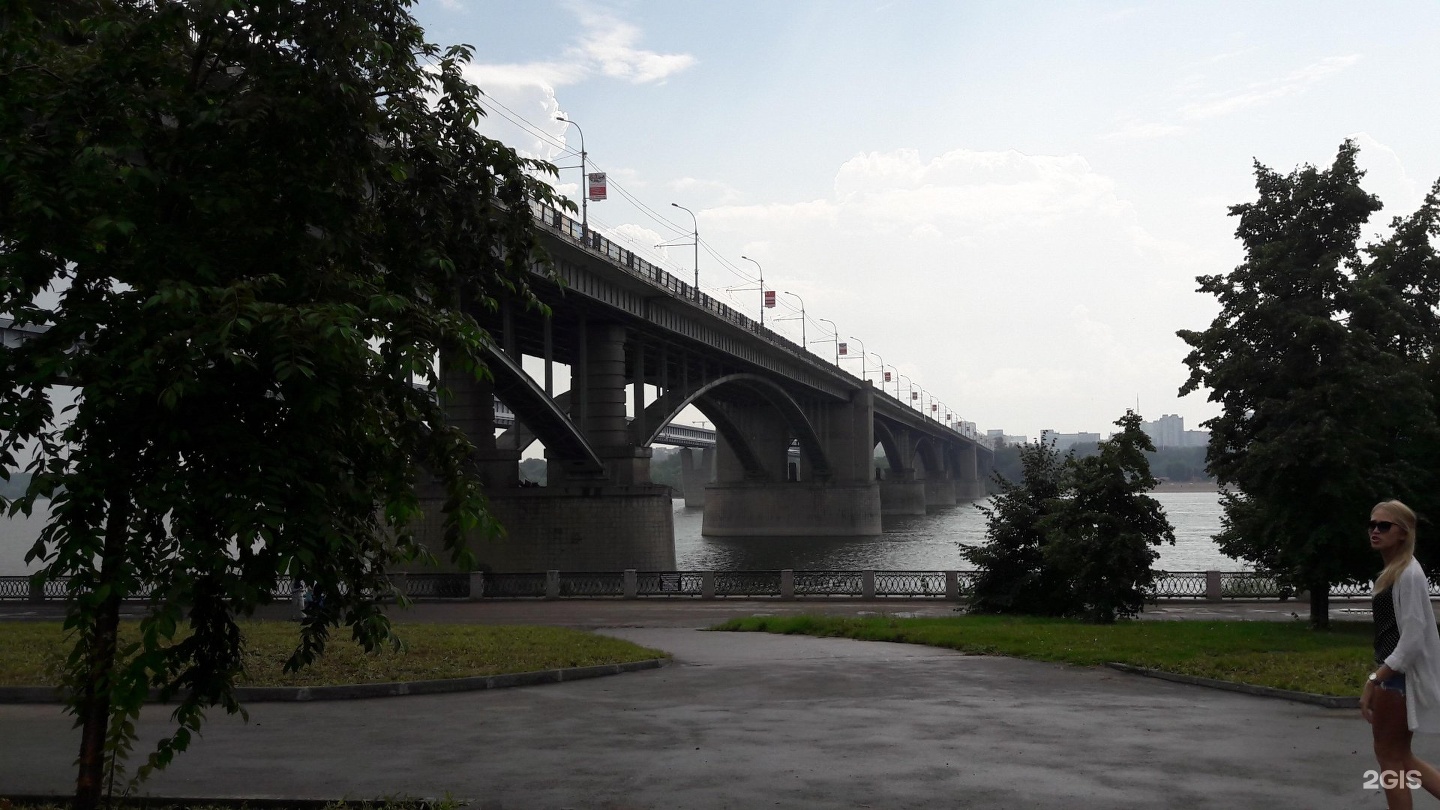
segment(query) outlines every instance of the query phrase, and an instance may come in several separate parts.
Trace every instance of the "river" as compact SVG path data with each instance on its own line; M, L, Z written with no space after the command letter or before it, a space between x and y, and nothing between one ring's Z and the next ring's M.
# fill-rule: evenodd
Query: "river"
M677 499L674 514L677 569L682 570L773 570L787 568L802 570L941 570L970 568L959 554L958 543L983 543L985 526L983 516L972 503L922 516L887 517L882 535L865 537L782 538L722 538L701 536L702 510L685 508ZM1154 492L1175 527L1177 543L1161 546L1157 569L1173 571L1244 570L1248 567L1219 553L1211 537L1220 529L1221 510L1216 492ZM0 575L22 575L34 570L23 561L48 515L37 510L36 516L0 520Z

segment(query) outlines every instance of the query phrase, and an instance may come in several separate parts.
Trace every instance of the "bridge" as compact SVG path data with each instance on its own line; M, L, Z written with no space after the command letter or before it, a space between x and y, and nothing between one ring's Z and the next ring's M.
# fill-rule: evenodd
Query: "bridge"
M673 570L675 562L671 490L650 481L651 446L660 443L684 446L686 503L704 506L702 534L717 536L862 536L880 534L884 515L919 514L982 496L993 454L972 432L957 430L808 351L546 205L534 211L554 273L535 266L532 287L548 313L502 295L496 308L470 307L470 313L495 339L486 356L494 379L477 381L440 359L448 415L476 445L475 464L506 537L472 546L484 571L590 570ZM547 487L520 486L519 459L538 440L547 462ZM418 536L439 543L441 493L427 483L420 494L426 517ZM704 415L714 431L671 423L691 406ZM0 324L7 346L38 329ZM876 444L883 448L886 470L878 476L874 463Z

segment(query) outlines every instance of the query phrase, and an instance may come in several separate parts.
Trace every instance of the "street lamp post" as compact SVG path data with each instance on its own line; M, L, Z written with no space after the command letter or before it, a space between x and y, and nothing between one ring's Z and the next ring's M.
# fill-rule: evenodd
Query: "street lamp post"
M879 371L880 383L879 387L882 393L885 391L885 384L884 373L885 363L882 356L876 352L875 355L880 362Z
M588 247L589 243L588 228L588 196L587 153L585 147L583 130L577 123L561 114L557 114L556 119L575 127L581 138L581 174L580 193L582 200L582 240Z
M838 367L839 363L838 344L838 328L831 320L820 318L816 320L829 324L832 328L832 341L834 344L834 351L835 363ZM820 342L824 341L816 341Z
M694 285L697 295L699 291L698 260L698 219L692 210L672 202L671 205L690 214L692 218L694 247Z
M800 303L800 319L802 322L802 341L801 345L808 350L808 343L806 339L806 327L805 323L806 317L805 312L805 308L803 300L799 295L792 292L785 291L784 294L796 298Z
M904 378L907 382L907 390L910 394L908 402L913 403L914 399L914 387L913 380L905 375L898 375L897 382L897 398L899 393L898 378ZM912 403L911 405L912 409L914 406Z
M764 327L765 289L763 275L763 268L758 261L743 255L740 257L755 264L759 273L760 305L760 325Z
M866 351L863 342L851 335L849 339L854 341L860 345L861 351L860 356L862 360L862 380L868 380L868 373L866 363Z

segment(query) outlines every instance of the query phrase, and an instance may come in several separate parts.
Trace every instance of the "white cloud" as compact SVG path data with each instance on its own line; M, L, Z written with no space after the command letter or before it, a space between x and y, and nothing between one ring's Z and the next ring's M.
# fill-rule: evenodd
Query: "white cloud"
M488 91L495 87L538 87L552 92L555 88L579 83L597 74L638 84L662 82L670 76L694 65L697 60L690 54L664 54L638 48L643 33L638 27L593 9L578 6L575 10L583 30L575 43L564 50L563 58L522 63L472 64L467 70L467 78Z
M659 82L695 64L695 58L688 54L662 54L636 47L642 35L639 28L598 11L581 8L578 12L585 32L580 42L566 51L582 63L599 70L603 75L636 83Z
M1299 69L1279 78L1253 83L1242 89L1225 94L1218 94L1207 99L1186 105L1181 109L1181 115L1188 120L1202 120L1231 114L1243 110L1265 105L1278 99L1304 92L1311 86L1356 64L1362 58L1357 54L1330 57Z

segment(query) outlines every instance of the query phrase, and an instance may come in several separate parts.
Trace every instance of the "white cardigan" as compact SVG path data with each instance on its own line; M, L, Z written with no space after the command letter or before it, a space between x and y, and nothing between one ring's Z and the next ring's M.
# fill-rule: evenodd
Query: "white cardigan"
M1400 637L1394 652L1383 662L1392 670L1406 675L1406 705L1408 725L1411 731L1440 733L1440 634L1437 630L1436 615L1430 601L1428 581L1420 564L1413 559L1399 575L1392 586L1395 613Z

